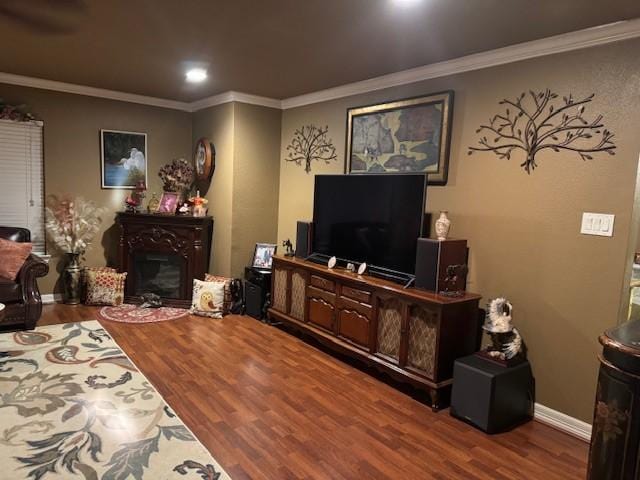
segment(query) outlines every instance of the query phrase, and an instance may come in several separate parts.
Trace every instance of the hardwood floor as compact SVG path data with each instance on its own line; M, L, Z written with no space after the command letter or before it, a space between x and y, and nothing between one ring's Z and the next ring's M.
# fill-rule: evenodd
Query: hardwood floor
M230 316L220 320L192 317L169 322L135 325L103 321L103 325L175 411L234 479L401 479L405 480L430 479L585 479L588 444L536 422L530 422L508 433L489 436L451 417L447 410L435 413L427 406L381 381L276 328L268 326L248 317ZM39 325L95 319L95 308L81 306L47 305Z

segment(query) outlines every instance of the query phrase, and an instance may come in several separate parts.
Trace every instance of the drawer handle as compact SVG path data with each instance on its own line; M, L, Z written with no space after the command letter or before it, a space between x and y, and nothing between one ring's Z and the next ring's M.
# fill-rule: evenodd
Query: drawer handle
M342 311L345 313L352 314L358 317L367 321L368 322L370 321L369 318L364 315L361 314L361 313L354 310L348 309L343 309Z
M320 303L326 306L333 308L333 305L332 305L323 299L314 297L312 297L308 300L315 302Z

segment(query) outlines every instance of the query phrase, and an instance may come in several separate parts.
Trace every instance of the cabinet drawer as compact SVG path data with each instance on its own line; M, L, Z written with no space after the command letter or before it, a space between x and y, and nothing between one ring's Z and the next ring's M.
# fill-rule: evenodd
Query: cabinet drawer
M335 283L332 281L312 274L310 281L311 285L326 291L335 292Z
M355 310L344 308L338 309L338 332L340 337L344 338L357 346L367 349L369 345L370 331L370 319Z
M311 297L320 298L333 305L336 303L336 294L322 290L312 286L307 286L306 291L306 297L309 298Z
M323 328L333 333L334 326L335 310L334 305L328 302L323 297L307 296L308 308L308 321L309 323Z
M360 315L364 316L368 319L371 320L373 313L373 308L370 306L344 297L340 297L336 303L336 307L342 309L346 309L358 312Z
M369 304L371 303L371 293L367 291L362 290L347 286L341 286L341 292L342 296L364 303Z

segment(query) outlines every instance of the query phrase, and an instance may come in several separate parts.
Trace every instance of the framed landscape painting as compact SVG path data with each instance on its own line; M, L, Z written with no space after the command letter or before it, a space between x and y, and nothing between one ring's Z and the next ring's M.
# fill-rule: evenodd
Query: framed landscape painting
M414 173L428 173L428 183L432 185L445 185L447 182L453 101L453 90L445 92L381 104L348 109L348 124L347 133L346 173L387 173L391 174Z
M101 155L101 176L103 189L133 189L137 182L143 181L147 185L147 134L141 133L102 129L100 133Z

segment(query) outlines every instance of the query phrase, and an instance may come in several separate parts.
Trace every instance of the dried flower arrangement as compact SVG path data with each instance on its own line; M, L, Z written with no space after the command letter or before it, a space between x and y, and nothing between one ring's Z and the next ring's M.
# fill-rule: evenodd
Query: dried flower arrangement
M35 120L35 117L30 113L26 111L26 106L24 105L15 106L11 105L5 103L3 99L0 99L0 119L10 120L14 121L25 122Z
M188 161L183 158L178 158L160 168L158 175L159 175L163 183L163 187L166 192L188 193L194 181L195 172L193 167Z
M72 199L66 196L61 198L52 195L47 199L45 227L50 239L61 252L73 254L84 254L94 238L102 221L101 215L105 213L106 209L102 207L97 207L94 202L79 197Z

